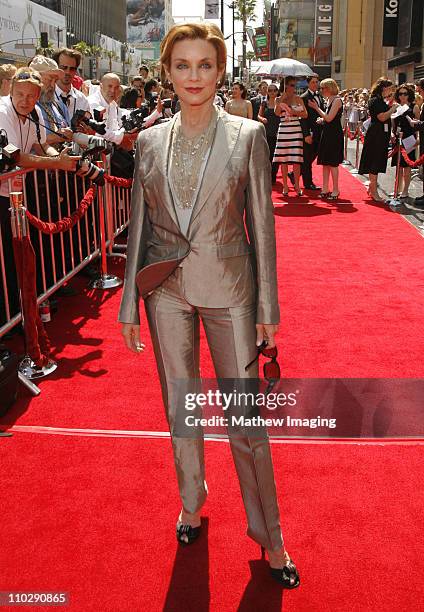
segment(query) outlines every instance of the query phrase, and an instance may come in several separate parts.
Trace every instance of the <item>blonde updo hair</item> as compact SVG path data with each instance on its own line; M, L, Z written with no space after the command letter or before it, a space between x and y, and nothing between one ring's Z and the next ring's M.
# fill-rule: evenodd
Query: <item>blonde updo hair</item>
M173 26L162 41L160 46L161 54L160 58L161 74L161 81L167 81L166 71L169 72L172 52L175 43L184 40L193 40L200 39L210 42L216 50L218 71L221 75L218 84L219 88L224 82L227 59L227 50L224 38L222 32L215 24L207 23L196 23L194 24L182 24Z
M321 89L325 88L329 89L332 95L337 95L339 92L339 88L335 80L334 80L330 78L326 78L321 81L320 85Z

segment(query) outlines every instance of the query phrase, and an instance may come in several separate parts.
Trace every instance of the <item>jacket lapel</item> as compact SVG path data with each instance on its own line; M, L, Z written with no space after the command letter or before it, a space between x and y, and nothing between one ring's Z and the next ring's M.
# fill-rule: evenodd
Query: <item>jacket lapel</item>
M172 131L176 118L176 114L166 125L164 139L159 141L155 152L156 163L160 169L162 176L159 180L163 181L164 201L167 210L179 230L180 228L171 191L170 188L168 178L168 167L171 141Z
M202 183L192 213L188 232L190 232L192 222L202 209L212 191L220 180L221 176L225 169L233 153L239 134L241 128L242 122L228 121L224 113L220 110L215 136L212 147L203 177Z

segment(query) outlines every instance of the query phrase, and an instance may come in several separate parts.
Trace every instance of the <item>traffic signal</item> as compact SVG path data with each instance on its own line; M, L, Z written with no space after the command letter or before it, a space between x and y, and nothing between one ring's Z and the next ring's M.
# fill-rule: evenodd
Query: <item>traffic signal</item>
M45 49L48 48L49 45L48 34L47 32L40 32L40 46Z

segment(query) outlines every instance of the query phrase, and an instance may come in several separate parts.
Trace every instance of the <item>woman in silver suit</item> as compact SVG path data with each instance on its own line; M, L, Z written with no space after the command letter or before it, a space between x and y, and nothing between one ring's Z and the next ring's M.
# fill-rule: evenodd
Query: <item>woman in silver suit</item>
M170 30L161 45L162 78L172 82L181 104L181 111L170 121L141 132L137 144L125 280L119 318L125 343L130 350L141 354L145 348L140 338L138 303L143 298L156 359L171 437L182 507L177 523L177 539L182 544L191 544L201 533L200 511L208 493L205 478L203 436L183 437L176 434L176 423L181 416L180 382L199 380L199 323L203 324L218 379L258 379L257 349L265 341L274 348L279 316L277 293L276 254L269 154L263 126L256 122L229 114L213 105L216 88L221 82L226 70L226 48L222 33L214 24L179 24ZM245 434L230 438L231 449L239 480L248 523L247 534L267 551L272 576L288 589L299 586L298 573L283 544L270 448L267 436L260 438Z

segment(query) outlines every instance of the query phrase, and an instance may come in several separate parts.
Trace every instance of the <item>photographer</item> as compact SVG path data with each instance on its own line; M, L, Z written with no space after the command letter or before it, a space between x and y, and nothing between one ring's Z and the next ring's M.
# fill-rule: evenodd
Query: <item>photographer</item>
M54 53L52 58L63 72L63 76L59 78L56 84L55 91L56 100L59 108L67 127L71 127L71 120L76 111L81 110L86 111L90 111L90 106L85 95L75 88L72 84L73 79L76 74L81 61L82 56L78 51L71 49L61 48Z
M0 99L9 95L10 91L11 81L17 69L14 65L10 64L4 64L0 66Z
M115 144L124 149L131 151L133 147L137 134L127 134L121 124L121 113L117 103L121 94L120 89L120 80L119 76L113 73L106 73L101 80L100 89L88 98L91 111L94 115L94 110L105 109L104 118L106 130L103 136L106 140Z
M80 158L68 156L66 148L60 155L46 140L46 133L40 112L35 107L39 99L42 85L40 74L32 69L23 67L19 69L12 79L11 88L11 94L5 98L0 106L0 124L7 134L8 143L20 150L17 156L17 164L23 168L74 171ZM1 238L5 257L6 277L10 300L10 313L13 317L19 310L17 284L12 253L12 243L9 208L9 180L3 180L0 184L0 210ZM10 181L10 186L13 191L23 191L23 181L21 176ZM0 287L0 325L5 322L5 308L3 300L3 291Z
M40 74L42 83L40 97L37 103L37 107L41 112L43 120L43 124L46 129L46 139L47 143L61 145L67 141L72 141L73 133L70 127L68 127L61 113L56 100L55 91L56 81L64 76L64 72L58 68L57 63L49 57L38 55L34 57L29 66Z

